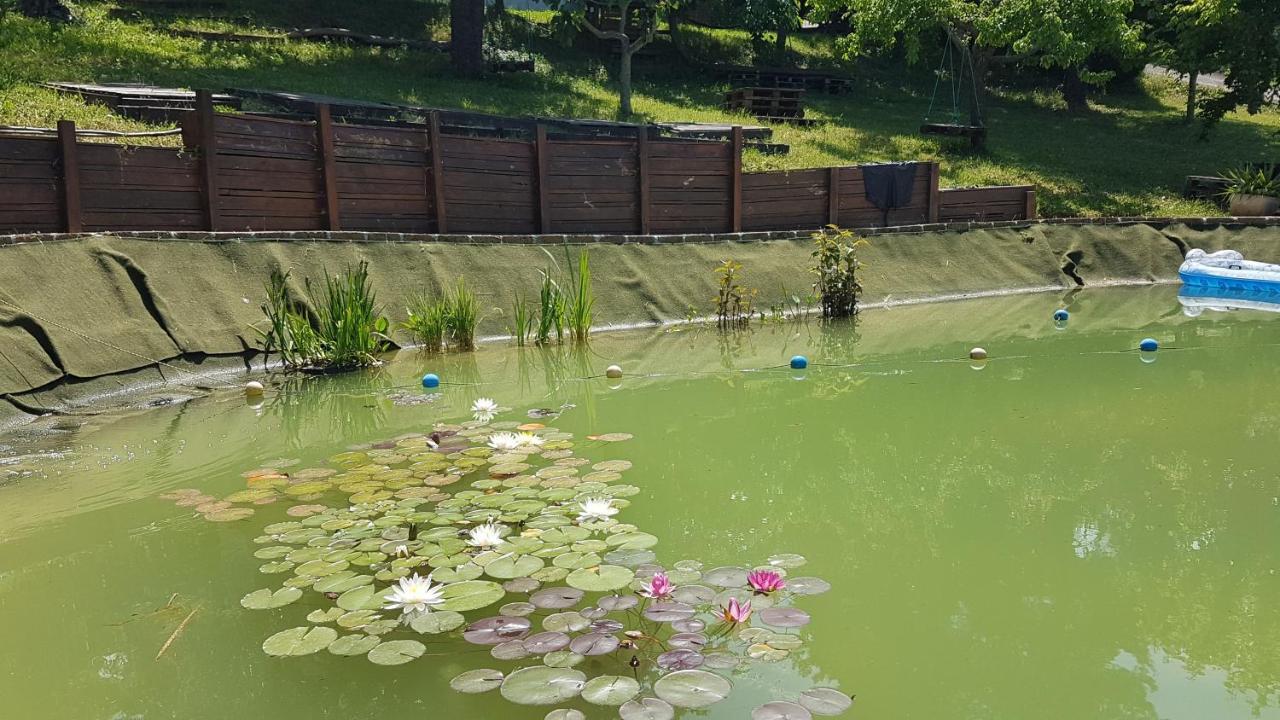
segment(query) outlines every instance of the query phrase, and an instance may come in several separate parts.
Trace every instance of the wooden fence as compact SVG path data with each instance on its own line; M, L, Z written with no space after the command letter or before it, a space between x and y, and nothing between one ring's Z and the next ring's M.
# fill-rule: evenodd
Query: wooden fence
M425 128L333 124L327 108L319 107L314 122L215 112L204 93L196 111L183 125L184 150L78 142L73 122L59 122L57 138L0 138L0 233L136 230L358 230L424 233L522 234L545 233L668 234L807 229L833 224L852 228L965 220L1009 220L1035 217L1035 188L1024 186L939 190L937 163L917 163L910 203L885 213L867 200L861 166L744 174L741 167L742 133L736 128L731 142L655 140L642 133L631 139L555 139L540 127L530 141L441 134L436 116Z

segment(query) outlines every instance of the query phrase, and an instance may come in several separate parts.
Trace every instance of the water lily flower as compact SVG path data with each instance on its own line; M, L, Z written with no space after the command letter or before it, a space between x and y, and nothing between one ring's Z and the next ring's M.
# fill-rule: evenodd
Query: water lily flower
M408 546L405 544L400 544L395 547L394 551L394 555L401 558L407 558L411 555Z
M471 409L476 420L483 422L487 422L492 419L499 409L498 405L492 398L478 398L473 404Z
M754 591L759 594L768 594L785 588L786 584L782 577L778 572L770 570L755 570L748 574L747 581Z
M501 451L509 451L514 450L520 447L522 443L520 436L515 433L509 432L499 432L491 435L488 444L491 448Z
M545 443L545 439L530 432L523 432L518 434L519 444L532 447L540 447Z
M479 548L488 548L495 547L504 541L501 532L505 527L491 522L471 528L468 533L467 544Z
M730 598L727 605L716 611L715 615L720 618L723 622L730 624L736 624L744 622L750 617L752 610L750 600L740 604L735 598Z
M645 597L656 599L669 597L675 588L666 574L662 572L659 572L654 574L648 583L643 584L638 593Z
M583 500L580 504L580 510L577 518L579 522L583 522L591 520L607 520L618 513L619 509L614 507L612 499L604 498L590 498Z
M430 574L424 578L415 573L408 577L399 578L398 585L392 587L385 609L390 610L401 609L406 616L419 615L429 613L433 607L439 605L444 602L441 585L433 585Z

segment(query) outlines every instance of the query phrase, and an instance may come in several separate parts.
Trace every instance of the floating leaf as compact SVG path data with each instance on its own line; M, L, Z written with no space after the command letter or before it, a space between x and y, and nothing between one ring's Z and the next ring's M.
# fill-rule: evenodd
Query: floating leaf
M537 608L532 603L524 602L512 602L500 607L499 610L500 615L521 617L533 613Z
M605 592L619 589L627 586L634 577L634 572L626 567L608 565L604 565L594 568L586 568L573 571L566 577L566 581L571 587L590 592Z
M529 593L535 591L540 587L541 583L530 578L516 578L503 583L503 587L507 592L514 593Z
M426 648L424 644L415 640L395 640L383 642L368 652L367 656L369 660L375 664L389 666L405 664L423 655Z
M808 561L801 555L790 553L781 553L768 557L768 563L773 566L783 568L794 568L802 566Z
M501 586L491 581L471 580L442 586L443 601L436 609L464 612L485 607L501 600L505 593Z
M602 598L597 603L599 607L607 612L612 612L626 610L637 606L639 601L637 597L633 595L615 595Z
M544 664L549 667L566 668L575 666L581 663L585 660L585 656L579 655L567 650L554 651L546 654L543 659Z
M582 698L589 703L597 705L612 706L618 706L630 700L640 693L640 686L638 681L630 677L613 675L603 675L592 678L584 685L581 691Z
M374 578L367 575L358 575L349 571L344 571L318 579L312 587L317 591L327 593L331 592L344 593L351 589L372 583Z
M334 655L347 656L363 655L368 653L382 641L377 637L364 634L351 634L340 637L328 646L328 651Z
M715 598L716 592L710 588L700 585L684 585L675 589L671 595L674 599L687 604L694 605L700 605L712 602Z
M418 615L409 622L410 627L417 632L424 634L437 634L450 631L462 626L465 621L464 616L458 612L443 610L439 610Z
M702 670L682 670L665 675L654 683L654 692L658 697L674 706L684 708L698 708L705 707L725 699L732 690L732 683L722 676Z
M605 655L618 649L620 642L616 636L609 634L593 632L573 638L569 645L569 649L578 655L589 656Z
M775 648L765 643L757 643L749 646L746 651L747 656L753 659L768 662L777 662L782 660L789 656L790 652L788 650Z
M802 610L795 608L787 608L771 607L760 611L759 616L761 621L773 627L788 628L802 627L810 622L810 616Z
M545 561L540 558L530 555L507 555L493 561L484 566L485 574L498 579L510 579L528 576L544 567Z
M706 624L703 620L696 618L690 618L688 619L675 621L671 623L671 627L678 632L683 633L699 633L706 628Z
M746 586L748 571L739 567L718 567L703 573L703 581L711 585L725 588Z
M499 688L502 696L512 703L528 705L548 705L567 701L577 696L585 685L586 675L579 671L567 668L559 668L543 666L518 669L506 677Z
M335 607L321 610L320 609L314 610L308 614L306 619L310 622L319 624L324 623L333 622L346 613L340 608Z
M573 611L569 612L554 613L543 620L543 627L547 630L555 632L576 632L584 629L590 625L589 621L579 613Z
M689 649L677 649L660 654L655 661L659 667L668 670L684 670L698 668L705 662L702 654L695 650Z
M646 697L624 703L619 709L619 714L622 720L673 720L675 715L675 709L667 702L657 698Z
M523 638L528 632L531 627L531 623L528 619L521 617L512 617L498 616L477 621L471 624L463 634L464 639L473 644L494 645L511 640Z
M794 594L801 595L816 595L826 592L831 589L831 585L826 581L816 577L798 577L787 579L787 589Z
M708 668L721 669L731 669L740 664L739 657L728 652L717 652L713 653L704 654L704 666Z
M452 689L461 693L472 694L487 692L499 688L503 681L505 675L500 671L492 669L476 669L461 673L450 680L449 684Z
M787 701L773 701L762 705L754 709L751 714L751 720L811 720L811 712L799 704Z
M814 714L826 716L833 716L841 714L850 708L853 702L851 697L837 690L830 688L819 687L804 691L799 698L799 703Z
M282 561L265 563L259 567L259 572L266 574L277 574L289 571L294 568L294 563L287 561Z
M582 599L585 591L575 588L557 587L543 589L533 593L529 599L530 603L541 609L562 609L574 606Z
M592 466L594 470L600 471L617 472L624 472L632 467L632 462L627 460L610 460L599 462Z
M693 632L686 632L673 635L667 641L668 646L674 649L686 648L700 651L708 643L708 639L704 634Z
M257 610L278 608L296 601L302 597L302 590L291 587L286 587L273 592L266 588L257 590L244 596L239 603L247 609Z
M338 607L348 611L365 610L376 610L381 609L385 602L381 592L371 585L363 585L343 592L337 599L336 603Z
M522 659L528 657L532 654L527 650L522 641L518 640L512 640L497 644L491 647L490 654L493 658L506 661Z
M551 710L544 718L544 720L585 720L585 715L580 711L576 709L562 709Z
M312 654L328 647L338 636L337 630L323 626L314 627L297 627L279 632L266 639L262 646L263 651L269 655L278 657L299 656Z
M253 515L254 511L249 508L233 508L235 507L217 510L204 514L204 519L214 522L231 522L245 519Z
M644 615L647 619L659 622L672 622L690 619L695 615L695 609L688 605L677 602L656 602L644 609Z
M605 562L621 566L634 567L652 562L657 556L650 550L644 549L633 549L629 548L614 550L606 554L603 558Z
M570 643L570 636L563 632L553 631L544 631L526 637L522 642L525 649L531 654L542 655L567 648Z

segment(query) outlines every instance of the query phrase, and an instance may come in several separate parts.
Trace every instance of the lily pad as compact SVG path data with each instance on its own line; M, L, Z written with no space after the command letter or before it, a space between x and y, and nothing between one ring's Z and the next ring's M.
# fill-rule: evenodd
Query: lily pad
M551 614L543 620L543 626L546 630L556 632L576 632L584 629L590 625L590 621L579 613L574 611Z
M556 631L544 631L526 637L523 641L523 646L529 653L539 655L564 649L570 645L570 638L567 633Z
M658 697L674 706L684 708L699 708L708 706L725 699L732 691L732 683L722 676L702 670L682 670L665 675L654 684L654 692Z
M675 709L667 702L657 698L647 697L630 701L622 705L619 709L619 714L622 720L673 720L675 715Z
M569 649L574 653L585 656L595 656L608 654L618 649L620 642L616 636L609 634L593 632L573 638L569 645Z
M759 617L762 622L773 627L786 628L802 627L810 622L810 616L802 610L795 608L788 608L772 607L759 611Z
M657 602L644 609L644 616L650 620L666 623L690 619L695 615L695 609L691 606L677 602Z
M492 646L490 650L490 656L496 659L508 661L522 659L528 657L532 654L527 650L522 641L518 640L511 640Z
M489 645L494 645L511 640L522 639L530 629L532 624L527 618L499 616L480 620L471 624L463 634L464 639L472 644Z
M754 709L751 714L751 720L811 720L812 715L808 709L796 703L787 701L773 701L762 705Z
M377 637L363 634L351 634L340 637L328 646L328 651L334 655L347 656L363 655L368 653L382 641Z
M405 664L423 655L426 648L424 644L415 640L394 640L382 643L370 650L367 656L370 661L377 665L391 666Z
M831 585L826 581L816 577L798 577L787 579L787 589L792 593L798 595L817 595L831 590Z
M314 623L321 624L335 621L345 613L341 608L332 607L323 610L319 609L311 611L307 616L308 621Z
M607 612L612 612L626 610L635 607L639 601L637 597L633 595L615 595L602 598L596 603L599 607Z
M655 661L659 667L668 670L685 670L699 668L704 662L704 658L698 651L690 649L677 649L660 654Z
M850 696L831 688L817 687L804 691L799 698L799 703L815 715L831 716L840 715L851 707L853 700Z
M511 579L528 576L544 567L546 561L532 555L506 555L495 560L484 566L485 574L498 579Z
M254 514L254 510L247 508L232 507L213 511L204 514L204 519L214 522L231 522L246 519Z
M640 693L640 686L638 681L630 677L613 675L603 675L592 678L584 685L581 691L582 698L589 703L597 705L610 706L618 706L630 700Z
M442 591L443 602L436 609L458 612L464 612L485 607L501 600L505 593L502 587L494 582L478 580L470 580L443 586Z
M461 673L450 680L449 684L452 689L459 692L469 694L476 694L490 691L500 687L505 676L501 671L490 669L476 669Z
M244 596L240 602L243 608L257 610L278 608L296 601L302 597L302 592L299 588L285 587L273 592L266 588L257 590Z
M585 661L585 656L579 655L567 650L554 651L546 654L543 659L544 664L549 667L562 668L566 668L573 667Z
M794 568L802 566L808 561L801 555L790 553L781 553L768 557L768 563L773 566L783 568Z
M528 598L530 603L541 609L562 609L571 607L580 602L584 594L583 590L575 588L561 587L539 589Z
M748 571L739 567L718 567L704 573L702 580L708 584L724 588L747 586L747 579Z
M544 720L585 720L585 714L579 710L570 708L561 708L550 711L544 718Z
M506 677L501 685L500 690L503 697L513 703L527 705L552 705L569 700L579 695L586 682L586 674L569 668L559 668L543 666L518 669Z
M503 583L503 587L507 592L514 593L529 593L537 590L540 586L539 582L530 578L516 578Z
M605 592L620 589L629 585L634 577L634 571L624 567L611 565L604 565L594 568L586 568L573 571L566 578L566 583L575 588L590 592Z
M443 610L439 610L416 616L409 624L412 629L422 634L437 634L450 631L462 626L465 621L464 616L458 612Z
M297 627L279 632L266 639L262 646L264 652L269 655L279 657L301 656L315 653L328 647L338 636L338 632L331 628L323 626Z
M348 611L365 610L379 610L384 605L383 592L378 590L372 585L362 585L343 592L337 599L336 603L338 607Z

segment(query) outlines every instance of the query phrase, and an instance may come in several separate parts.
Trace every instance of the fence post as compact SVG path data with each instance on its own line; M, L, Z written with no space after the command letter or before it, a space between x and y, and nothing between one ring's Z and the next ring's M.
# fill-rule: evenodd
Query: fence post
M648 125L637 125L637 153L640 232L643 236L650 234L651 219L650 196L650 184L648 130Z
M536 126L535 137L536 184L539 213L539 232L548 235L551 231L551 216L550 199L547 186L547 181L549 174L549 146L545 127L540 124Z
M219 229L219 204L217 178L217 153L215 115L211 92L207 90L196 90L196 112L199 132L198 147L201 155L202 189L205 206L205 218L208 229L213 232Z
M432 170L432 179L438 234L448 234L445 194L443 158L441 139L439 115L438 111L432 111L429 118L429 151L431 156Z
M732 130L731 189L731 232L738 233L742 231L742 165L743 131L741 126L733 126Z
M940 213L940 165L936 162L930 162L929 189L927 212L927 218L929 223L935 223L939 221Z
M76 139L76 127L73 120L59 120L57 124L57 133L59 144L64 227L67 233L78 233L82 231L80 179Z
M834 226L838 225L839 215L839 167L829 167L828 172L828 225Z
M326 217L328 230L336 231L341 229L339 199L337 187L336 166L331 112L328 104L320 103L315 106L316 126L323 184Z
M1025 219L1035 219L1037 211L1037 192L1034 188L1026 191L1024 198L1024 207Z

